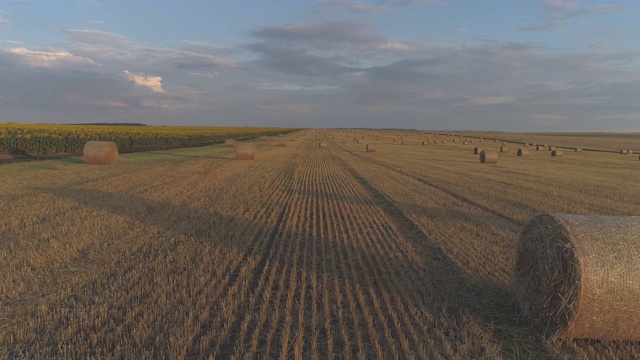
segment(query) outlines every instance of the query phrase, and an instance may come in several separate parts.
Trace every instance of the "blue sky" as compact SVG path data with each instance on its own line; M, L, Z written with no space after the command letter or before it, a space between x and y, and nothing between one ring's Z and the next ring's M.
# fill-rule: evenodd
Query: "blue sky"
M444 130L566 131L640 131L640 9L636 2L557 0L507 1L389 0L248 1L8 1L0 0L0 122L73 122L139 122L156 125L212 125L324 127L393 127Z

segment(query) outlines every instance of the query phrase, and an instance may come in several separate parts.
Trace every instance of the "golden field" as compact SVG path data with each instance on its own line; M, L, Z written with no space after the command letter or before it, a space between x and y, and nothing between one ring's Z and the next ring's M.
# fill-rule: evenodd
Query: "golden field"
M494 165L480 164L473 146L498 149L500 144L487 140L463 145L446 134L437 137L447 143L421 145L437 135L394 131L305 130L256 142L256 161L236 161L234 150L221 145L120 155L120 162L112 166L88 166L79 158L0 165L0 358L153 358L394 359L639 359L639 342L584 340L548 340L535 332L519 310L511 288L518 235L530 218L543 212L640 216L639 155L563 150L563 157L552 158L549 151L531 149L528 157L516 157L516 143ZM571 134L483 134L507 140L614 150L640 143L640 135L575 136ZM376 153L364 152L367 143L376 143Z

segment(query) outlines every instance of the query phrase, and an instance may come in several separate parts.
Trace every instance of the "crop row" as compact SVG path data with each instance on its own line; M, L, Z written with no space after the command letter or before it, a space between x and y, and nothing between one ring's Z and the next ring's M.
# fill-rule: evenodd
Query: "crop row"
M50 155L62 153L81 153L86 142L92 140L111 141L116 142L120 151L125 152L156 150L208 145L219 142L226 138L246 139L261 136L275 135L292 131L294 129L280 128L216 127L180 127L148 126L117 126L83 125L27 124L0 124L0 154L37 155Z

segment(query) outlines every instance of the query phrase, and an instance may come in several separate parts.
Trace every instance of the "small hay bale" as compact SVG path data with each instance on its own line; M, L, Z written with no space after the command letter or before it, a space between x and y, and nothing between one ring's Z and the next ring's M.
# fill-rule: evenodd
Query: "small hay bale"
M360 140L355 141L358 143L362 143L364 141Z
M552 151L556 149L554 146L549 146L548 149L550 151Z
M401 141L401 145L406 145L405 141Z
M325 142L319 142L319 148L327 148L327 143Z
M269 139L268 136L260 136L260 140L265 141L267 141Z
M480 154L480 153L483 149L479 147L475 146L477 147L474 147L474 155L476 155Z
M118 148L115 142L101 141L88 141L85 145L83 151L84 164L105 165L110 165L118 162Z
M509 151L508 147L506 145L502 145L500 148L500 152L504 152L505 153Z
M453 139L453 142L456 143L457 141L457 139Z
M551 152L551 156L554 157L560 157L562 156L562 152L559 150L554 150Z
M634 153L632 149L628 149L627 152L629 154L633 154Z
M422 141L422 145L426 145L427 143L427 141ZM430 142L430 141L429 140L429 142Z
M628 154L627 150L625 149L621 149L620 152L620 154Z
M498 159L498 154L496 151L488 150L482 150L480 153L480 162L483 163L492 164L496 164Z
M540 151L543 147L541 145L537 145L536 147L536 151Z
M519 148L517 152L517 156L526 157L530 156L529 155L529 151L527 149Z
M514 285L517 299L524 314L547 336L571 339L640 340L640 262L640 217L551 214L535 216L526 226L520 236L516 257Z
M497 139L495 139L495 142L498 143L500 141Z
M366 147L366 152L376 152L376 148L375 144L367 144Z
M581 147L577 147L573 150L576 152L582 152L582 148Z
M234 139L226 139L224 145L227 147L235 148L236 146L237 141Z
M287 147L288 142L286 141L280 141L278 145L278 147Z
M255 158L255 144L253 143L237 143L236 146L236 159L239 160L254 160Z
M463 145L467 145L468 143L469 142L465 141L461 144Z

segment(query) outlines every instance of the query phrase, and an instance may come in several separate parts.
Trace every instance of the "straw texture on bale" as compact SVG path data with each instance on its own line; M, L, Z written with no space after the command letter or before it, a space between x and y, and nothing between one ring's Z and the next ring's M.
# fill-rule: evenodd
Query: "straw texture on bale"
M230 147L232 148L236 147L236 143L237 143L235 139L226 139L224 144L226 147Z
M502 145L500 148L500 152L506 152L504 153L508 152L508 147L506 145Z
M474 147L474 155L476 155L480 154L480 153L483 149L479 147L475 146L477 147Z
M517 152L517 156L525 157L529 156L529 151L526 149L519 148Z
M237 143L236 146L236 159L239 160L254 160L255 156L255 144L253 143Z
M559 150L554 150L551 152L551 156L556 157L560 157L562 156L562 152Z
M327 148L327 143L325 142L319 142L319 148Z
M640 341L640 260L640 217L551 214L544 214L533 218L524 229L520 236L515 265L515 292L523 313L535 322L537 327L548 336L566 338Z
M117 163L119 154L117 146L115 142L101 141L88 141L85 145L83 151L83 159L85 164L104 165L109 165Z
M498 159L498 153L495 151L486 150L482 150L480 153L480 163L496 164Z
M366 152L376 152L376 148L375 144L367 144L366 147Z

